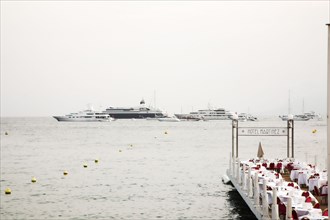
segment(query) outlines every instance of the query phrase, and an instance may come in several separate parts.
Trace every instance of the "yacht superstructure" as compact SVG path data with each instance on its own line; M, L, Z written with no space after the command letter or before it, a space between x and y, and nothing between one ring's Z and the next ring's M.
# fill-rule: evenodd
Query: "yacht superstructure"
M142 99L139 106L133 107L110 107L106 109L103 113L107 114L111 117L115 118L116 119L135 119L156 118L162 118L167 116L167 114L159 109L148 107L145 105L145 101Z

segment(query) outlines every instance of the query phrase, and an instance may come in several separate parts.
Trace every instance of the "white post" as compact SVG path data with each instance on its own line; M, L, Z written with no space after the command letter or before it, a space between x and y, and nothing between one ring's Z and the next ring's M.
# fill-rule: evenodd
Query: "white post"
M267 187L266 188L267 184L267 180L265 179L263 179L263 189L262 196L263 194L262 199L263 215L264 217L268 217L269 213L268 208L268 202Z
M236 172L237 177L237 181L239 185L241 184L240 173L240 162L238 158L237 159L237 174Z
M290 196L287 201L286 216L286 220L292 220L292 199Z
M251 166L249 166L248 171L248 179L247 183L248 191L247 189L248 193L248 197L251 197Z
M256 171L255 175L254 184L254 202L257 208L258 208L260 204L259 203L259 185L258 178L258 174Z
M236 178L236 167L235 169L236 165L236 162L234 158L232 158L232 167L233 165L232 173L232 177L235 178Z
M272 203L272 220L279 220L278 206L277 201L277 191L275 187L272 190L273 194Z
M246 187L246 177L245 173L246 165L244 162L242 169L242 189L244 190L248 189Z
M231 154L230 152L229 163L229 173L231 176L232 172L232 168L231 170L232 167L232 162L231 161L232 157L231 159Z
M330 128L328 127L330 124L330 22L328 25L327 23L328 29L328 48L327 67L327 156L328 160L327 162L328 182L330 182L330 142ZM329 202L330 200L330 195L328 192L328 200ZM330 203L328 202L328 209L330 209Z

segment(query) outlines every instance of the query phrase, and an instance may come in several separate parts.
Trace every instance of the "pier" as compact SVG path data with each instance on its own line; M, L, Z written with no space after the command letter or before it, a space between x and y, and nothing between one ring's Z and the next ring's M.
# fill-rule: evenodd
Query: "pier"
M294 155L294 122L291 116L287 122L286 127L259 128L255 127L239 127L237 117L232 122L232 147L227 174L224 178L224 182L230 182L237 190L240 195L257 219L261 220L298 219L308 220L317 219L328 219L328 179L327 170L318 170L315 165L309 164L295 160ZM239 150L239 136L281 136L287 138L287 157L282 159L267 159L263 158L263 151L258 152L258 158L254 158L245 160L240 160L238 156Z

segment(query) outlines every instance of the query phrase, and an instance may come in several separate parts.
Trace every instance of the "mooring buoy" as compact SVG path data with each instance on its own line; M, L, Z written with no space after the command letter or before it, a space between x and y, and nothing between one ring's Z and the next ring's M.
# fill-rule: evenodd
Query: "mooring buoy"
M37 181L35 177L34 176L31 180L32 183L35 183Z
M5 194L11 194L11 189L10 188L6 188L5 190Z

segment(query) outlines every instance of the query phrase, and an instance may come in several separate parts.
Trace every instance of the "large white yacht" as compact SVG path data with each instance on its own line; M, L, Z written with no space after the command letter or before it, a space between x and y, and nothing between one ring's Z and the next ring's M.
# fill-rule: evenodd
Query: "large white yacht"
M145 105L145 101L142 99L140 102L140 106L132 107L110 107L106 109L106 110L102 112L105 113L116 119L135 119L160 118L167 117L167 114L159 109L148 107Z
M232 120L232 116L236 113L228 111L223 108L219 108L217 109L211 109L199 110L196 112L190 112L190 115L197 118L201 118L204 120Z
M107 114L102 112L91 110L93 109L89 109L87 110L81 111L77 113L71 113L67 115L63 116L53 116L56 120L66 122L108 122L114 120Z

